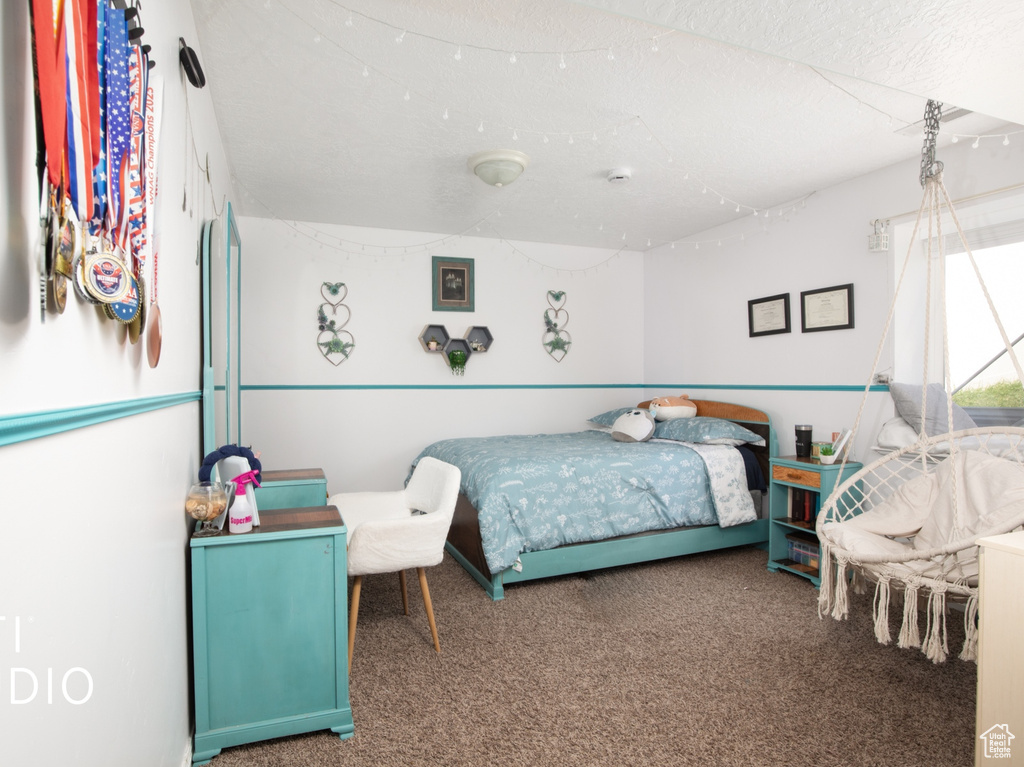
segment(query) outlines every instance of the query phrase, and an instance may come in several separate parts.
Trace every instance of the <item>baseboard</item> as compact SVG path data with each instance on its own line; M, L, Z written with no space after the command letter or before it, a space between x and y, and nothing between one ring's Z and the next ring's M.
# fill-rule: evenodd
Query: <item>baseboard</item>
M186 743L185 752L181 763L181 767L192 767L193 761L193 743L191 735L190 735Z

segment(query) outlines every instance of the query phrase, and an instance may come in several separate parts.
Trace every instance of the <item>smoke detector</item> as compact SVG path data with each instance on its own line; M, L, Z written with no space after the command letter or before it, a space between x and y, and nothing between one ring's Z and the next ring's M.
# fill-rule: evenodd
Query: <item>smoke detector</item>
M610 183L617 184L622 184L628 182L631 177L631 171L626 168L617 168L619 169L614 169L609 172L607 178Z

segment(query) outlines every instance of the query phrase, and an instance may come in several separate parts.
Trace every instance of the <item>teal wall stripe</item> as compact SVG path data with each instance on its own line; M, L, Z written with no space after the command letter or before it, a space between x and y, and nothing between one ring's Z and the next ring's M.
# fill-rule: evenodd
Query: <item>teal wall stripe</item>
M858 385L805 385L799 384L759 385L686 384L668 384L437 384L351 384L321 385L311 384L251 385L243 384L239 387L241 391L294 391L365 390L444 390L467 389L498 390L576 389L663 389L688 390L741 390L786 391L851 392L863 392L865 387ZM884 385L872 385L869 389L873 392L888 392L888 387Z
M18 415L0 416L0 446L36 439L96 424L201 400L201 390L181 393ZM864 386L844 385L773 385L669 384L609 384L349 384L325 385L241 385L241 391L344 391L387 390L558 390L613 389L733 390L841 392L863 392ZM882 385L871 385L870 392L887 392L889 387Z
M165 395L25 414L0 416L0 446L26 441L105 422L200 400L201 392L191 391L175 394Z

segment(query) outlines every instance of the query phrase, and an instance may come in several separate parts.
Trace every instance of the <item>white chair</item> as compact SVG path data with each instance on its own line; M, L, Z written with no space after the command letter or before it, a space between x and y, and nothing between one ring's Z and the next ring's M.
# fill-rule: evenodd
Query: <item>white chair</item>
M436 651L441 651L424 568L436 565L442 561L445 541L451 524L460 488L461 473L458 468L431 457L424 457L419 460L405 489L400 491L343 493L330 496L328 503L337 507L348 530L348 574L354 577L350 609L348 659L351 668L362 579L364 575L399 572L404 612L408 614L405 569L417 569L425 607Z

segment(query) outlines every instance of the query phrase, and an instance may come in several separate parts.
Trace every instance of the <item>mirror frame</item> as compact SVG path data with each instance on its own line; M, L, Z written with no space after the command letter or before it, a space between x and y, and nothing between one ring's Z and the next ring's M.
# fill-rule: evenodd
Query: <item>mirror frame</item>
M241 239L230 201L226 211L225 264L225 345L224 422L226 443L241 445L241 405L239 372L241 365L241 322L232 323L231 294L235 291L237 317L241 317ZM201 304L203 331L203 343L201 381L202 405L202 447L204 456L218 449L216 433L217 417L216 398L217 392L212 355L211 255L214 245L214 227L219 223L217 219L211 219L203 224L201 238ZM235 434L232 440L232 401L235 406ZM236 372L232 380L232 348L235 352ZM233 281L231 265L233 258L237 264Z

